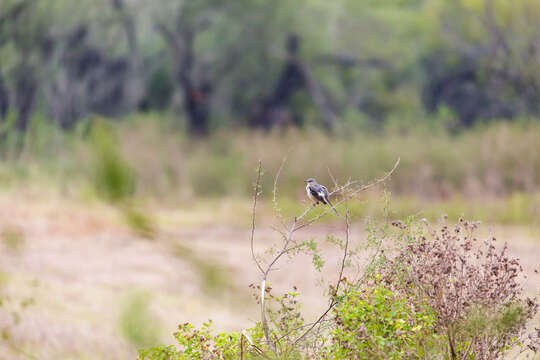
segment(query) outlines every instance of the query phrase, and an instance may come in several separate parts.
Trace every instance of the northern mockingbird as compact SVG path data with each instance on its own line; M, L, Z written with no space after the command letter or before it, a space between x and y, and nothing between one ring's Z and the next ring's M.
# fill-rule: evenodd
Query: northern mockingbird
M308 197L316 202L315 204L321 203L329 205L336 214L339 215L337 211L332 204L329 199L329 193L326 187L317 183L315 179L311 178L304 181L308 184L306 186L306 190Z

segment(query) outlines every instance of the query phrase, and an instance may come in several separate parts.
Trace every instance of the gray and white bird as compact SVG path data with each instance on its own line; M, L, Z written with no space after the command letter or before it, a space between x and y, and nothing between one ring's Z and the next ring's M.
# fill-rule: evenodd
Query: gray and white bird
M329 193L326 187L317 183L317 182L314 178L310 178L304 181L307 183L306 187L306 191L309 198L314 201L318 204L319 202L325 204L329 205L336 214L339 215L337 211L332 204L329 199Z

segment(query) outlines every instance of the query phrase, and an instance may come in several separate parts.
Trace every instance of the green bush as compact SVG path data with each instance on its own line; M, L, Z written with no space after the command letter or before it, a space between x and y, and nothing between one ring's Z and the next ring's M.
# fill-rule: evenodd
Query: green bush
M414 308L406 298L400 297L391 290L380 284L374 284L373 286L361 289L352 289L346 292L338 306L334 310L335 329L330 334L332 343L323 352L324 358L341 359L422 359L427 357L427 349L431 348L431 344L435 341L437 336L434 332L436 320L435 314L427 306L422 308Z

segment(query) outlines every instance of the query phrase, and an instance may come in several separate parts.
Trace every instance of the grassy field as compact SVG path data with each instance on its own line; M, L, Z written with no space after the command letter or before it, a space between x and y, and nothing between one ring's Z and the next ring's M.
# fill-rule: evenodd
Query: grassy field
M4 160L0 165L0 187L7 190L32 189L82 201L92 201L98 198L109 202L128 197L151 206L177 208L188 204L203 208L225 199L227 203L243 209L251 196L256 163L261 159L264 169L263 188L266 193L272 190L274 176L283 160L287 158L279 183L279 192L285 212L290 215L299 209L299 202L305 198L302 182L306 177L314 177L331 188L330 172L341 184L351 178L367 183L385 174L399 157L402 161L390 180L383 185L392 195L394 217L399 218L416 213L432 220L446 212L453 221L462 215L494 223L540 225L540 127L533 123L512 125L503 123L475 129L458 134L412 130L398 132L389 130L376 134L356 131L331 137L315 130L296 130L268 133L223 130L206 140L189 140L169 122L160 117L147 116L127 119L123 122L109 123L99 119L81 126L70 133L60 132L50 125L38 121L22 139L11 133L1 148ZM353 208L358 215L372 215L376 212L370 204L361 201L379 196L367 193ZM245 213L232 212L237 221L245 221Z
M3 193L0 198L1 227L4 231L1 256L2 270L2 292L9 295L10 300L1 310L6 316L15 311L19 317L1 316L2 328L9 326L11 347L1 350L0 355L7 359L23 359L35 357L41 359L133 359L136 347L172 341L171 335L178 324L187 321L199 324L211 318L218 329L237 330L251 326L257 318L257 305L251 299L247 285L259 279L249 255L249 225L231 221L224 215L239 205L224 202L214 206L218 221L211 223L210 210L196 209L194 215L188 208L155 210L154 215L160 230L154 240L145 239L133 234L116 209L100 203L83 204L64 199L40 197L33 194ZM326 306L323 283L334 280L336 250L322 241L327 234L343 235L339 223L331 222L300 233L301 238L321 240L323 257L329 260L320 274L314 270L309 257L301 256L283 262L272 279L272 286L280 291L298 286L308 316L314 317ZM526 293L536 296L540 290L540 278L534 272L540 251L540 233L539 229L518 225L508 226L490 225L482 235L496 234L500 240L509 242L511 254L520 258L529 277L525 283ZM271 230L272 222L268 217L261 217L262 226L257 232L257 251L262 251L276 241L276 233ZM351 239L359 245L366 239L364 220L359 216L353 223Z
M386 133L376 137L358 133L340 139L309 131L265 134L238 133L233 139L225 132L205 141L190 141L159 123L136 121L95 129L80 129L69 135L58 134L54 143L47 129L34 129L26 140L28 146L6 148L0 171L0 232L0 290L5 301L0 309L0 324L6 346L0 348L0 359L134 359L136 348L170 342L178 324L188 321L198 325L211 318L218 329L241 330L258 321L258 309L247 286L259 279L249 251L252 183L258 158L262 160L265 170L262 201L259 207L256 252L263 252L280 239L273 229L272 178L287 155L278 186L279 206L285 219L291 219L307 205L302 179L313 176L330 186L328 168L341 183L351 177L367 182L383 175L400 156L401 165L386 185L365 193L349 204L353 218L351 239L359 246L367 240L366 219L382 220L384 198L389 198L389 221L413 215L434 224L446 213L453 222L461 216L484 221L482 236L496 235L500 242L508 241L511 254L520 258L528 278L523 281L527 295L540 295L540 278L533 270L538 269L540 249L540 196L536 191L540 182L540 128L501 125L457 135L426 136L420 132L399 134ZM322 272L315 271L308 255L285 259L271 279L272 286L279 291L298 286L307 316L314 317L325 307L324 287L336 274L336 250L323 241L327 234L344 235L339 218L331 217L299 234L300 239L320 241L323 258L328 259Z

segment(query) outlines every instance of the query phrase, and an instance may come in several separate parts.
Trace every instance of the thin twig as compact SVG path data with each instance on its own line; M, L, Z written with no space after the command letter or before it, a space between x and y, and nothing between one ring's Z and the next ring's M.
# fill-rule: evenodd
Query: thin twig
M289 251L288 247L292 240L295 229L299 218L295 218L285 238L283 246L281 249L274 257L267 266L265 270L261 270L263 274L263 278L261 282L261 317L262 325L266 340L274 351L276 351L276 346L269 333L269 329L265 314L265 296L266 281L269 273L272 269L276 262L285 254ZM308 207L300 217L301 218L307 214L310 210Z
M264 333L266 339L269 345L275 353L276 347L270 335L268 324L266 319L265 310L265 302L266 284L266 280L267 274L265 274L263 279L261 283L261 299L260 297L261 305L261 320Z
M280 175L283 168L287 160L287 159L288 154L283 157L281 164L275 177L274 176L273 197L273 204L275 213L276 213L283 225L283 219L280 208L279 208L277 200L277 186Z
M290 330L286 333L280 337L276 339L276 343L280 341L289 335L298 330L309 327L316 323L317 322L311 322L313 323L308 323L297 327ZM320 322L325 321L330 321L328 320L323 320Z
M327 167L328 173L332 180L334 184L334 189L338 189L339 187L339 186L331 171L329 167Z
M260 192L259 192L262 170L262 164L261 160L259 160L257 172L257 179L255 185L254 193L253 198L252 223L251 234L250 238L251 254L253 260L256 264L259 270L264 273L263 269L256 257L254 251L254 234L255 230L256 210L257 200Z
M346 239L345 243L344 252L341 265L339 277L336 287L335 293L337 294L340 285L342 281L343 272L346 264L346 261L348 253L348 249L350 233L349 212L348 205L346 208L345 220L346 226Z
M398 157L392 169L388 172L382 177L371 183L362 186L358 189L353 192L353 194L355 194L359 192L364 191L385 181L392 175L397 168L400 162L400 157ZM360 180L356 180L354 181L349 181L344 185L337 189L331 192L329 195L331 195L337 192L340 192L347 188L348 188L360 182Z

